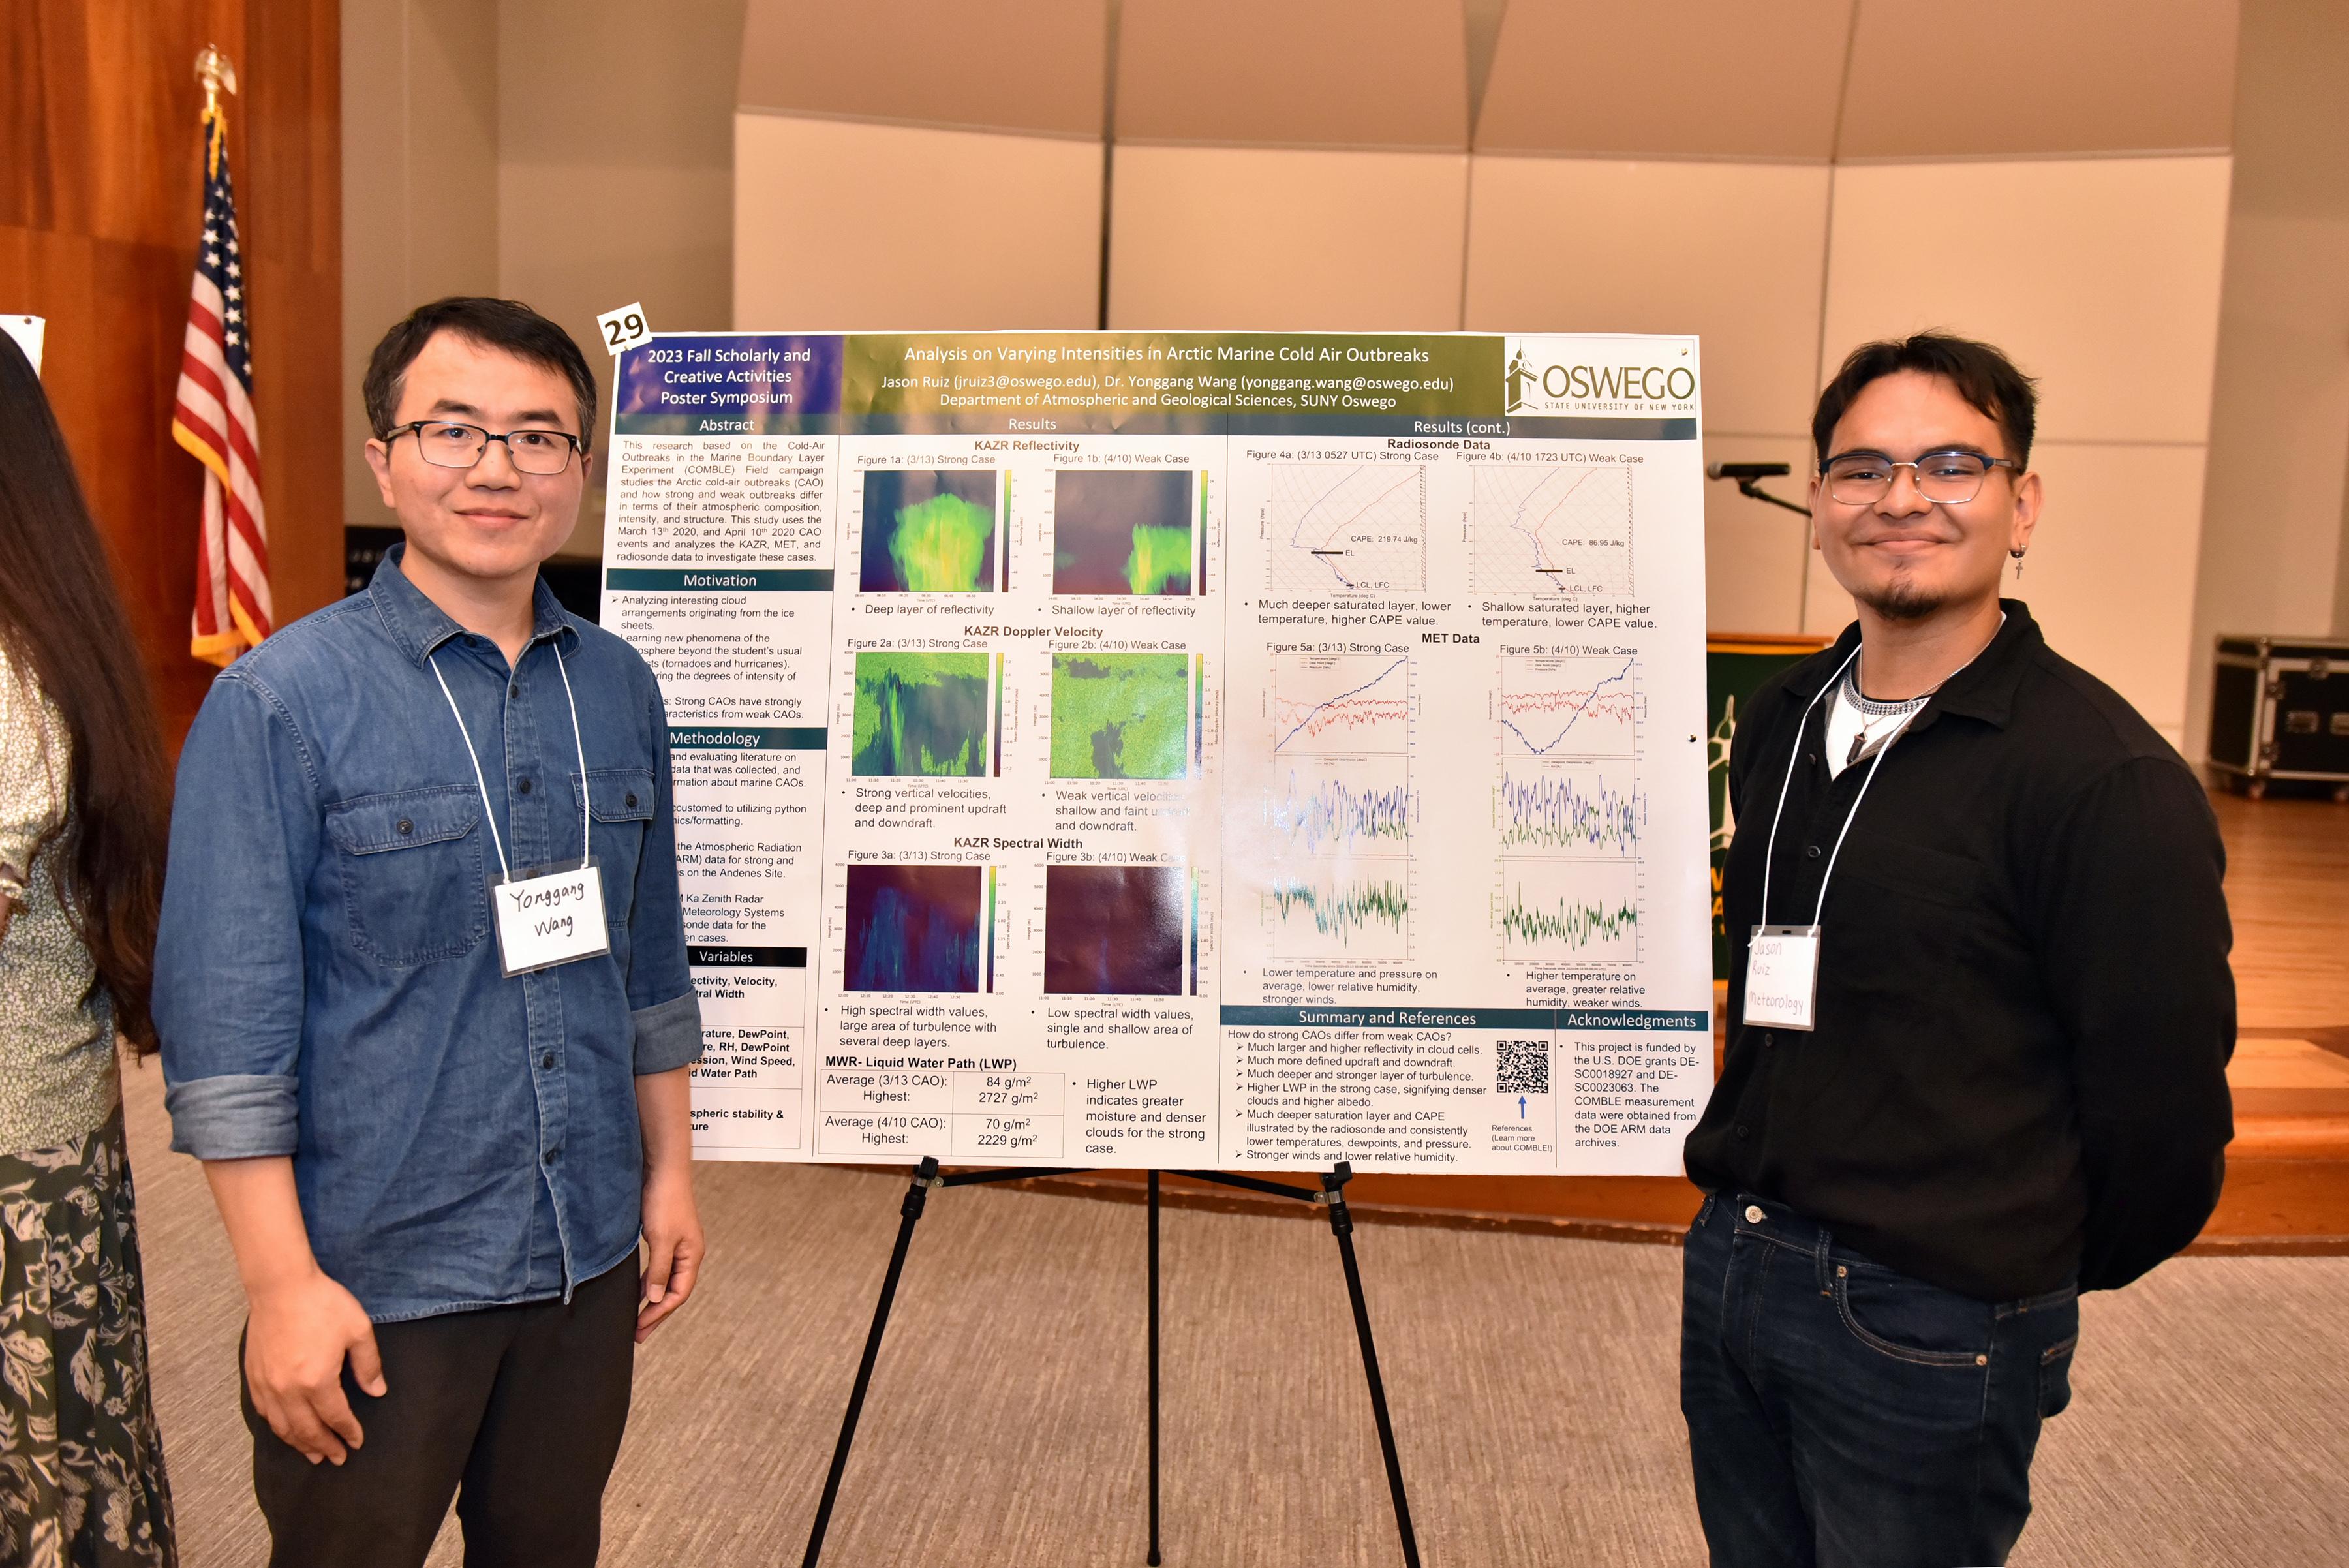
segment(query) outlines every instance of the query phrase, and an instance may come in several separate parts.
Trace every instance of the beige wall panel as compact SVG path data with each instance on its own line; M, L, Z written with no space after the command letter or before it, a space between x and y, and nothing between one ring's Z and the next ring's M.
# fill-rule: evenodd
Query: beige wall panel
M1109 320L1112 327L1201 329L1443 331L1458 327L1468 158L1464 154L1120 146L1114 155Z
M1732 483L1707 481L1704 491L1706 626L1713 632L1794 633L1801 630L1808 524L1806 518L1742 495ZM1702 446L1705 461L1786 462L1795 472L1786 478L1763 482L1764 490L1798 503L1803 499L1807 442L1799 439L1726 435L1707 431Z
M2226 225L2229 160L2212 157L1839 167L1835 172L1823 374L1860 341L1940 327L1997 343L2042 382L2042 430L2048 439L2204 442L2208 435Z
M926 124L1016 129L1097 137L1102 130L1107 67L1106 0L1019 0L1018 4L976 4L965 0L750 0L741 38L736 107Z
M1838 158L1893 158L2223 149L2230 144L2238 0L1973 0L1961 7L1901 0L1859 0Z
M2044 443L2034 453L2033 464L2044 475L2045 506L2019 582L2010 566L2002 593L2027 602L2055 650L2112 686L2174 744L2184 744L2205 450L2198 446ZM1852 604L1815 553L1810 558L1806 630L1833 635L1853 618Z
M804 330L1090 328L1097 322L1102 146L1096 142L745 114L736 119L733 320L738 328Z
M1468 134L1466 32L1461 0L1123 0L1119 26L1116 130L1118 139L1281 145L1465 148Z
M1801 433L1814 399L1830 174L1827 166L1477 156L1472 162L1465 322L1471 329L1696 333L1702 340L1704 416L1710 430Z
M1592 0L1508 0L1475 135L1478 150L1826 160L1831 153L1853 0L1679 0L1668 5L1597 4Z

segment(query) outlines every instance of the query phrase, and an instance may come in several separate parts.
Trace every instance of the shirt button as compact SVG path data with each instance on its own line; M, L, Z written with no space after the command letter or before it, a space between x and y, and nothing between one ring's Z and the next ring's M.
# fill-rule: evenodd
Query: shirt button
M1804 853L1806 858L1815 860L1820 857L1822 852L1819 846L1815 844L1806 846Z
M1742 1124L1736 1126L1733 1130L1734 1137L1740 1141L1745 1140L1749 1136L1749 1130L1747 1127Z
M543 1164L551 1165L556 1161L558 1149L547 1149L543 1156Z
M518 682L510 684L510 697L518 698L520 693Z
M532 792L533 785L531 780L525 777L518 781L518 789L521 794L526 795ZM1817 852L1816 846L1810 852L1815 857Z
M397 823L397 831L403 836L412 835L413 829L413 824L411 820L403 818Z
M1761 1042L1764 1047L1770 1047L1775 1045L1775 1033L1765 1031L1762 1033Z
M1761 1223L1765 1217L1764 1211L1757 1205L1749 1205L1744 1211L1744 1216L1749 1223Z
M1818 758L1816 753L1806 754L1806 765L1814 766L1817 765Z
M543 1055L541 1063L542 1068L550 1070L554 1066L555 1057L554 1053L550 1052Z
M637 804L637 796L633 793L629 793L625 797L625 804L627 807L634 808Z

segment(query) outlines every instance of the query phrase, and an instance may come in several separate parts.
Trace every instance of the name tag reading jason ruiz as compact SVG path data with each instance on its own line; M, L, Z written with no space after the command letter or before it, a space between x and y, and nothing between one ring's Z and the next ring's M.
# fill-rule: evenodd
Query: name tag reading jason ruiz
M1805 1031L1815 1029L1815 1006L1820 948L1820 927L1755 926L1752 931L1744 997L1744 1023Z
M531 867L511 876L493 877L490 885L503 976L510 978L607 952L609 946L599 865L593 857L558 868Z

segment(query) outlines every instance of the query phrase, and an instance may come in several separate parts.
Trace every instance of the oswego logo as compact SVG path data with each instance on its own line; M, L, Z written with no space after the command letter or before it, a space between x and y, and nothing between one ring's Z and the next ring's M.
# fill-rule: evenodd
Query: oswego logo
M1511 347L1505 373L1505 411L1510 413L1547 411L1555 405L1684 403L1694 397L1697 384L1695 371L1688 366L1561 364L1540 365L1532 361L1522 341Z

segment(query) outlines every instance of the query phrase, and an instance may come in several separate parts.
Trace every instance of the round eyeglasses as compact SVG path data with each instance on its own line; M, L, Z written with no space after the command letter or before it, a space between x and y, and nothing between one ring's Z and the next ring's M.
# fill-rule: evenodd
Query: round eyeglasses
M404 433L415 432L419 452L427 462L446 468L469 469L478 463L492 441L504 443L513 468L522 472L543 476L561 473L568 468L574 451L584 451L584 443L566 431L533 429L493 433L469 423L440 421L418 421L395 428L382 438L388 446Z
M1890 491L1897 469L1911 469L1915 489L1928 502L1944 504L1966 503L1977 498L1992 468L2002 467L2020 472L2023 465L2017 460L1991 457L1965 450L1928 452L1913 462L1897 462L1879 452L1842 453L1822 463L1819 471L1831 499L1842 504L1868 505L1882 500Z

